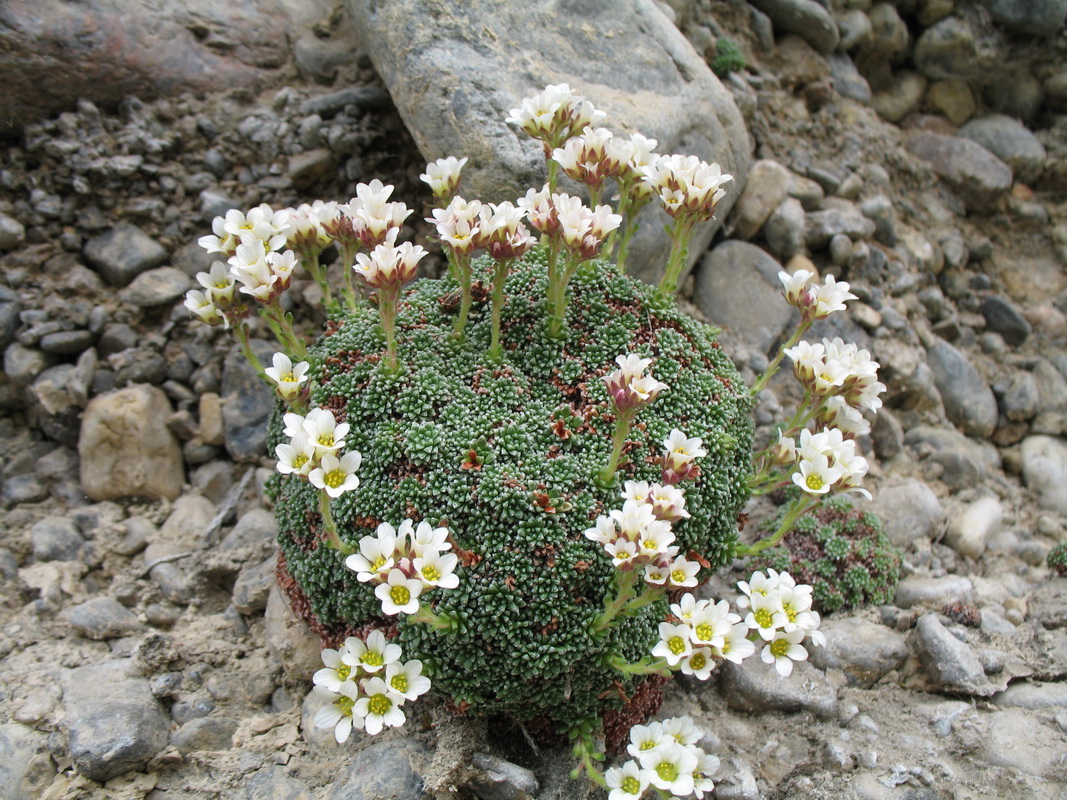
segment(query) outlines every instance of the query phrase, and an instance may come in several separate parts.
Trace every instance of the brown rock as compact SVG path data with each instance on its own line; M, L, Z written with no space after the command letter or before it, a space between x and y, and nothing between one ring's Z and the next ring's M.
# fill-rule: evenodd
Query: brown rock
M97 501L133 496L174 499L180 494L185 475L180 445L165 423L173 410L167 397L159 388L143 385L136 385L97 396L90 402L84 413L78 447L81 464L81 483L87 495Z
M1013 178L1011 169L999 159L979 144L967 139L922 131L912 135L908 148L916 155L929 163L933 169L959 196L968 209L979 212L990 211L1001 196L1011 187Z

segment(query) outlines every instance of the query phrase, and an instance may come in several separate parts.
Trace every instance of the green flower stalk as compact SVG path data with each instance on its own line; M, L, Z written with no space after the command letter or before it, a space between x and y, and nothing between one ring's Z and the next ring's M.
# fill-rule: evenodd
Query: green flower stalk
M660 393L668 388L666 384L644 374L653 359L642 359L634 353L616 358L619 369L603 378L616 418L611 455L607 464L598 476L598 482L604 486L612 485L623 447L633 421L640 410L654 400Z
M501 339L501 320L504 301L503 291L508 272L512 265L535 245L536 241L522 222L525 212L510 202L483 206L479 215L476 246L486 249L494 261L492 299L492 331L489 355L492 360L499 361L503 358Z
M429 186L440 208L446 208L453 199L459 187L462 169L468 161L466 157L459 159L451 156L446 158L442 158L428 164L426 173L420 174L419 178Z
M406 242L398 246L388 242L375 247L370 255L358 254L353 270L363 281L365 285L378 291L378 309L382 329L386 339L386 353L382 363L386 371L392 373L399 372L396 336L396 322L397 306L401 287L415 278L418 263L427 253L422 247Z
M463 338L472 302L472 253L481 243L479 221L483 205L478 201L469 202L457 196L452 198L445 208L433 210L431 217L425 220L434 224L447 255L450 275L460 284L461 298L460 309L453 330L457 338Z

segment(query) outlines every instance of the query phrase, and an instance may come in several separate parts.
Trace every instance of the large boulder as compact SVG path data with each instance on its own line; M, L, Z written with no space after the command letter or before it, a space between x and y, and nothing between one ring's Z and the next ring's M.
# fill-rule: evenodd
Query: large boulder
M554 0L542 3L502 3L485 0L445 4L432 0L394 0L388 3L348 2L364 47L388 88L404 121L427 161L450 155L469 157L460 193L488 201L513 200L546 180L541 145L505 122L510 110L548 85L566 83L609 115L605 124L617 133L639 132L658 140L657 152L692 154L716 162L735 177L712 223L699 227L690 245L690 265L701 254L742 189L750 158L750 140L732 96L653 0ZM631 246L630 272L650 281L659 278L669 244L661 228L668 217L659 209L648 208L641 232ZM577 191L576 186L563 182L564 191Z

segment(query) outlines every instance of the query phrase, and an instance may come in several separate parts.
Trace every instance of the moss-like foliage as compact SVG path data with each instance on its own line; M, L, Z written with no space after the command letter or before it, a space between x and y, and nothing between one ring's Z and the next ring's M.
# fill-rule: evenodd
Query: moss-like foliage
M1056 545L1050 550L1047 556L1047 565L1058 576L1063 577L1067 576L1067 541Z
M875 514L854 508L847 496L839 495L828 499L821 507L799 519L793 529L786 534L780 546L765 551L753 565L755 569L772 568L787 571L797 582L813 585L813 606L823 613L869 604L880 604L892 601L900 575L901 553L889 540L879 519ZM777 531L785 507L771 526Z
M335 501L333 513L343 539L354 546L384 520L396 526L405 518L446 525L461 561L459 589L430 591L436 610L460 619L460 630L444 633L401 620L398 628L405 659L422 659L438 693L469 713L549 717L565 727L619 705L636 684L604 666L605 653L613 650L633 661L648 653L666 613L666 601L651 605L598 639L587 628L613 594L614 571L607 553L583 535L599 515L621 506L620 486L627 479L659 481L661 443L675 427L702 438L708 450L699 477L684 484L690 518L674 527L682 552L695 551L715 569L731 560L740 510L746 500L752 435L749 393L709 327L691 320L654 290L600 262L584 265L573 279L564 339L547 338L544 253L535 249L507 277L503 323L504 361L493 364L486 355L490 337L489 261L476 263L474 303L464 342L451 335L460 292L451 280L415 282L400 303L397 330L402 372L392 377L379 367L384 343L375 308L368 307L334 323L310 353L318 364L311 404L328 408L351 425L345 448L363 453L359 488ZM288 568L321 625L332 630L396 622L383 618L371 584L360 584L337 552L323 545L314 489L303 480L275 477L281 545ZM655 359L650 372L670 388L637 416L614 488L597 488L593 479L609 459L614 420L601 376L615 369L614 358L631 351ZM270 447L283 440L279 413L271 426Z
M724 78L732 72L736 72L745 68L746 62L743 52L733 40L722 36L717 43L717 54L710 64L712 71L720 78Z

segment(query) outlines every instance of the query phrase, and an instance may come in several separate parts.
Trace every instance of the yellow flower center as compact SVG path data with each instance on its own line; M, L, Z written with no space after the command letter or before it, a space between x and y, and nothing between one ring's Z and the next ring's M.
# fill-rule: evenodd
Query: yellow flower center
M772 655L777 658L785 656L790 645L788 641L784 639L777 639L770 644L770 650Z
M702 641L708 641L712 638L713 632L712 626L705 624L701 624L696 627L695 631L698 639Z
M684 652L686 648L686 644L683 638L679 636L675 636L668 640L668 646L673 654L678 655Z
M308 457L304 454L299 454L294 457L292 464L294 468L298 470L304 466L308 461Z
M324 476L324 481L327 486L331 488L338 488L343 484L347 476L345 472L339 469L336 469Z
M381 694L371 697L368 704L368 708L371 713L377 715L383 715L391 709L392 705L392 701L384 694Z
M671 573L671 577L672 581L678 584L683 583L687 578L686 574L683 570L675 570Z
M435 582L441 578L441 572L434 566L425 566L422 572L423 577L429 582Z
M663 761L655 769L658 776L664 781L673 782L677 779L679 774L677 765L669 761Z
M621 785L622 790L628 794L637 795L640 790L640 783L638 779L632 776L627 776L623 781Z
M400 606L405 606L410 600L410 591L406 586L398 585L391 588L390 593L390 597L394 604Z
M352 711L355 701L351 698L345 695L341 695L335 702L338 709L344 716L352 716Z
M706 665L707 661L704 655L700 653L694 653L690 659L690 667L696 671L702 670Z
M325 447L333 447L335 442L334 437L332 432L328 433L324 433L319 436L317 440L318 445Z
M282 374L281 378L281 382L286 382L293 383L298 382L293 372Z
M627 551L623 550L617 552L615 558L618 560L624 560L628 559L632 555Z
M807 476L805 483L806 486L813 491L818 491L824 487L824 481L818 474L812 473Z
M783 610L787 617L790 623L795 622L797 616L797 612L793 609L791 605L787 603L783 603Z
M351 672L351 667L346 664L341 664L336 670L337 675L339 680L343 681L347 679Z
M408 688L408 681L406 675L403 673L399 673L390 680L391 687L401 693L407 692Z
M656 742L652 740L646 740L641 743L639 747L640 751L646 751L652 749L656 747Z
M773 613L766 608L755 611L754 618L760 628L767 628L772 626L773 622Z

